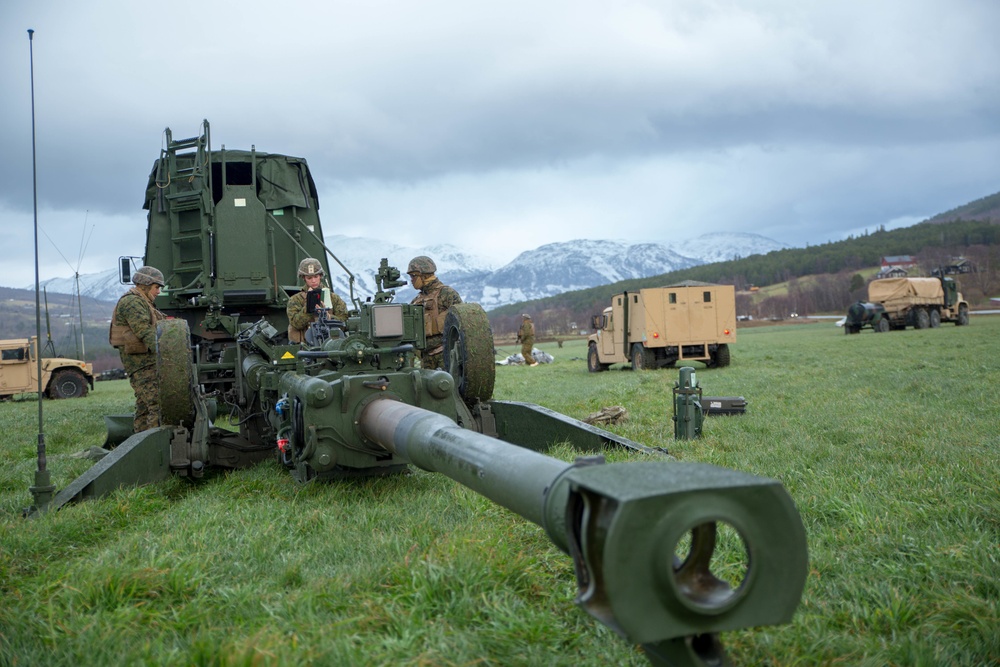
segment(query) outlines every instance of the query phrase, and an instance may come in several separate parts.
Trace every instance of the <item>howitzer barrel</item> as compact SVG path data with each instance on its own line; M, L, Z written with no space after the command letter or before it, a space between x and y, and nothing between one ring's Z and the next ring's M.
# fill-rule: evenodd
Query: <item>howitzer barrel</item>
M573 465L463 428L446 417L393 400L377 400L365 407L358 423L364 436L426 470L441 473L537 524L547 528L543 512L546 493L560 474ZM565 552L569 549L560 535L557 543Z
M803 592L807 568L805 533L797 510L780 482L708 465L658 461L594 465L569 464L462 428L448 418L407 404L387 399L371 401L359 415L361 434L425 470L440 472L545 528L554 543L573 557L578 585L578 603L597 619L643 647L657 664L701 664L722 657L719 641L692 641L693 636L789 621ZM744 568L737 580L720 578L713 572L726 557L739 560ZM743 549L727 549L719 525L733 528Z

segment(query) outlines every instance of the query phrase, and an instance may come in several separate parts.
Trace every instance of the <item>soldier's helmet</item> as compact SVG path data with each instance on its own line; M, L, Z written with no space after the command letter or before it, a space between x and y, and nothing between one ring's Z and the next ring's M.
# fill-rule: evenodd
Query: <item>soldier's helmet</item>
M318 259L312 258L305 258L300 263L298 267L298 277L306 277L318 275L323 275L324 271L322 265Z
M436 271L436 264L432 259L426 256L416 256L409 263L407 270L407 275L420 274L434 274Z
M165 284L164 276L161 271L151 266L142 266L132 275L132 282L136 285L158 285L162 288Z
M522 314L522 318L530 320L531 318L531 316L529 314L525 313L526 314Z

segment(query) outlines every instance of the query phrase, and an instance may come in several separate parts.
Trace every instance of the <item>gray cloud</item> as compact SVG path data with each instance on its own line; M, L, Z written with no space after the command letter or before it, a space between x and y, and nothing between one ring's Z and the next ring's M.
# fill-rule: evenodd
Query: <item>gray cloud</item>
M463 3L452 0L422 2L288 2L202 3L184 0L165 6L115 1L94 4L10 1L0 7L4 123L0 127L0 211L15 247L31 253L31 150L27 28L33 28L40 222L68 257L75 257L84 224L95 230L84 263L106 269L118 254L141 254L144 236L142 193L166 125L178 136L196 133L202 117L211 120L214 145L306 156L315 174L327 232L366 235L375 224L389 225L403 245L455 240L482 254L508 259L536 244L580 237L659 241L717 230L754 231L794 245L819 243L882 224L921 219L1000 189L1000 44L994 36L1000 5L975 0L812 3L772 0L752 4L715 0ZM0 266L0 284L23 285L34 279L20 259ZM44 238L40 244L47 275L66 275L66 264Z

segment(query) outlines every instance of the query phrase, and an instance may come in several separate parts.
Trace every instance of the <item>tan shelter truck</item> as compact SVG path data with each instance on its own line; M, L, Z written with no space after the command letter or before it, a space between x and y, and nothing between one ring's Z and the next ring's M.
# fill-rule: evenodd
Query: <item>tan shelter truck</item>
M38 391L37 359L38 349L36 336L26 339L0 340L0 399L5 399L15 394L24 393L34 393ZM51 398L64 398L85 397L94 384L93 364L73 359L57 357L42 359L41 367L42 375L41 390Z
M602 315L594 316L593 325L597 332L588 338L588 371L601 372L616 363L631 363L633 369L672 367L676 362L700 361L711 367L722 367L730 364L729 345L736 342L735 290L733 286L687 281L679 284L618 294L613 297L611 307L605 308Z

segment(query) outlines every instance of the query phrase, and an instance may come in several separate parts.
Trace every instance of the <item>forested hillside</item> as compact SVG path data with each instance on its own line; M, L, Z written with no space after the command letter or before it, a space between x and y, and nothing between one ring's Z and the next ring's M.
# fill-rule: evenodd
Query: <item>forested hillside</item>
M806 313L838 312L865 295L866 280L862 273L879 265L883 256L914 255L920 262L922 275L958 256L964 256L981 270L976 274L961 277L965 297L973 304L983 303L1000 291L996 270L1000 265L1000 225L991 222L956 219L946 224L927 222L905 228L887 231L881 229L861 236L815 246L786 249L726 262L703 265L644 279L630 280L495 309L488 314L495 332L502 334L516 329L520 312L532 312L538 329L555 334L569 333L574 322L581 329L590 329L590 316L600 312L610 301L611 295L622 291L671 284L686 280L731 284L741 293L753 286L759 287L788 282L790 287L783 295L757 299L745 293L737 297L737 313L763 317L787 317L791 312Z

